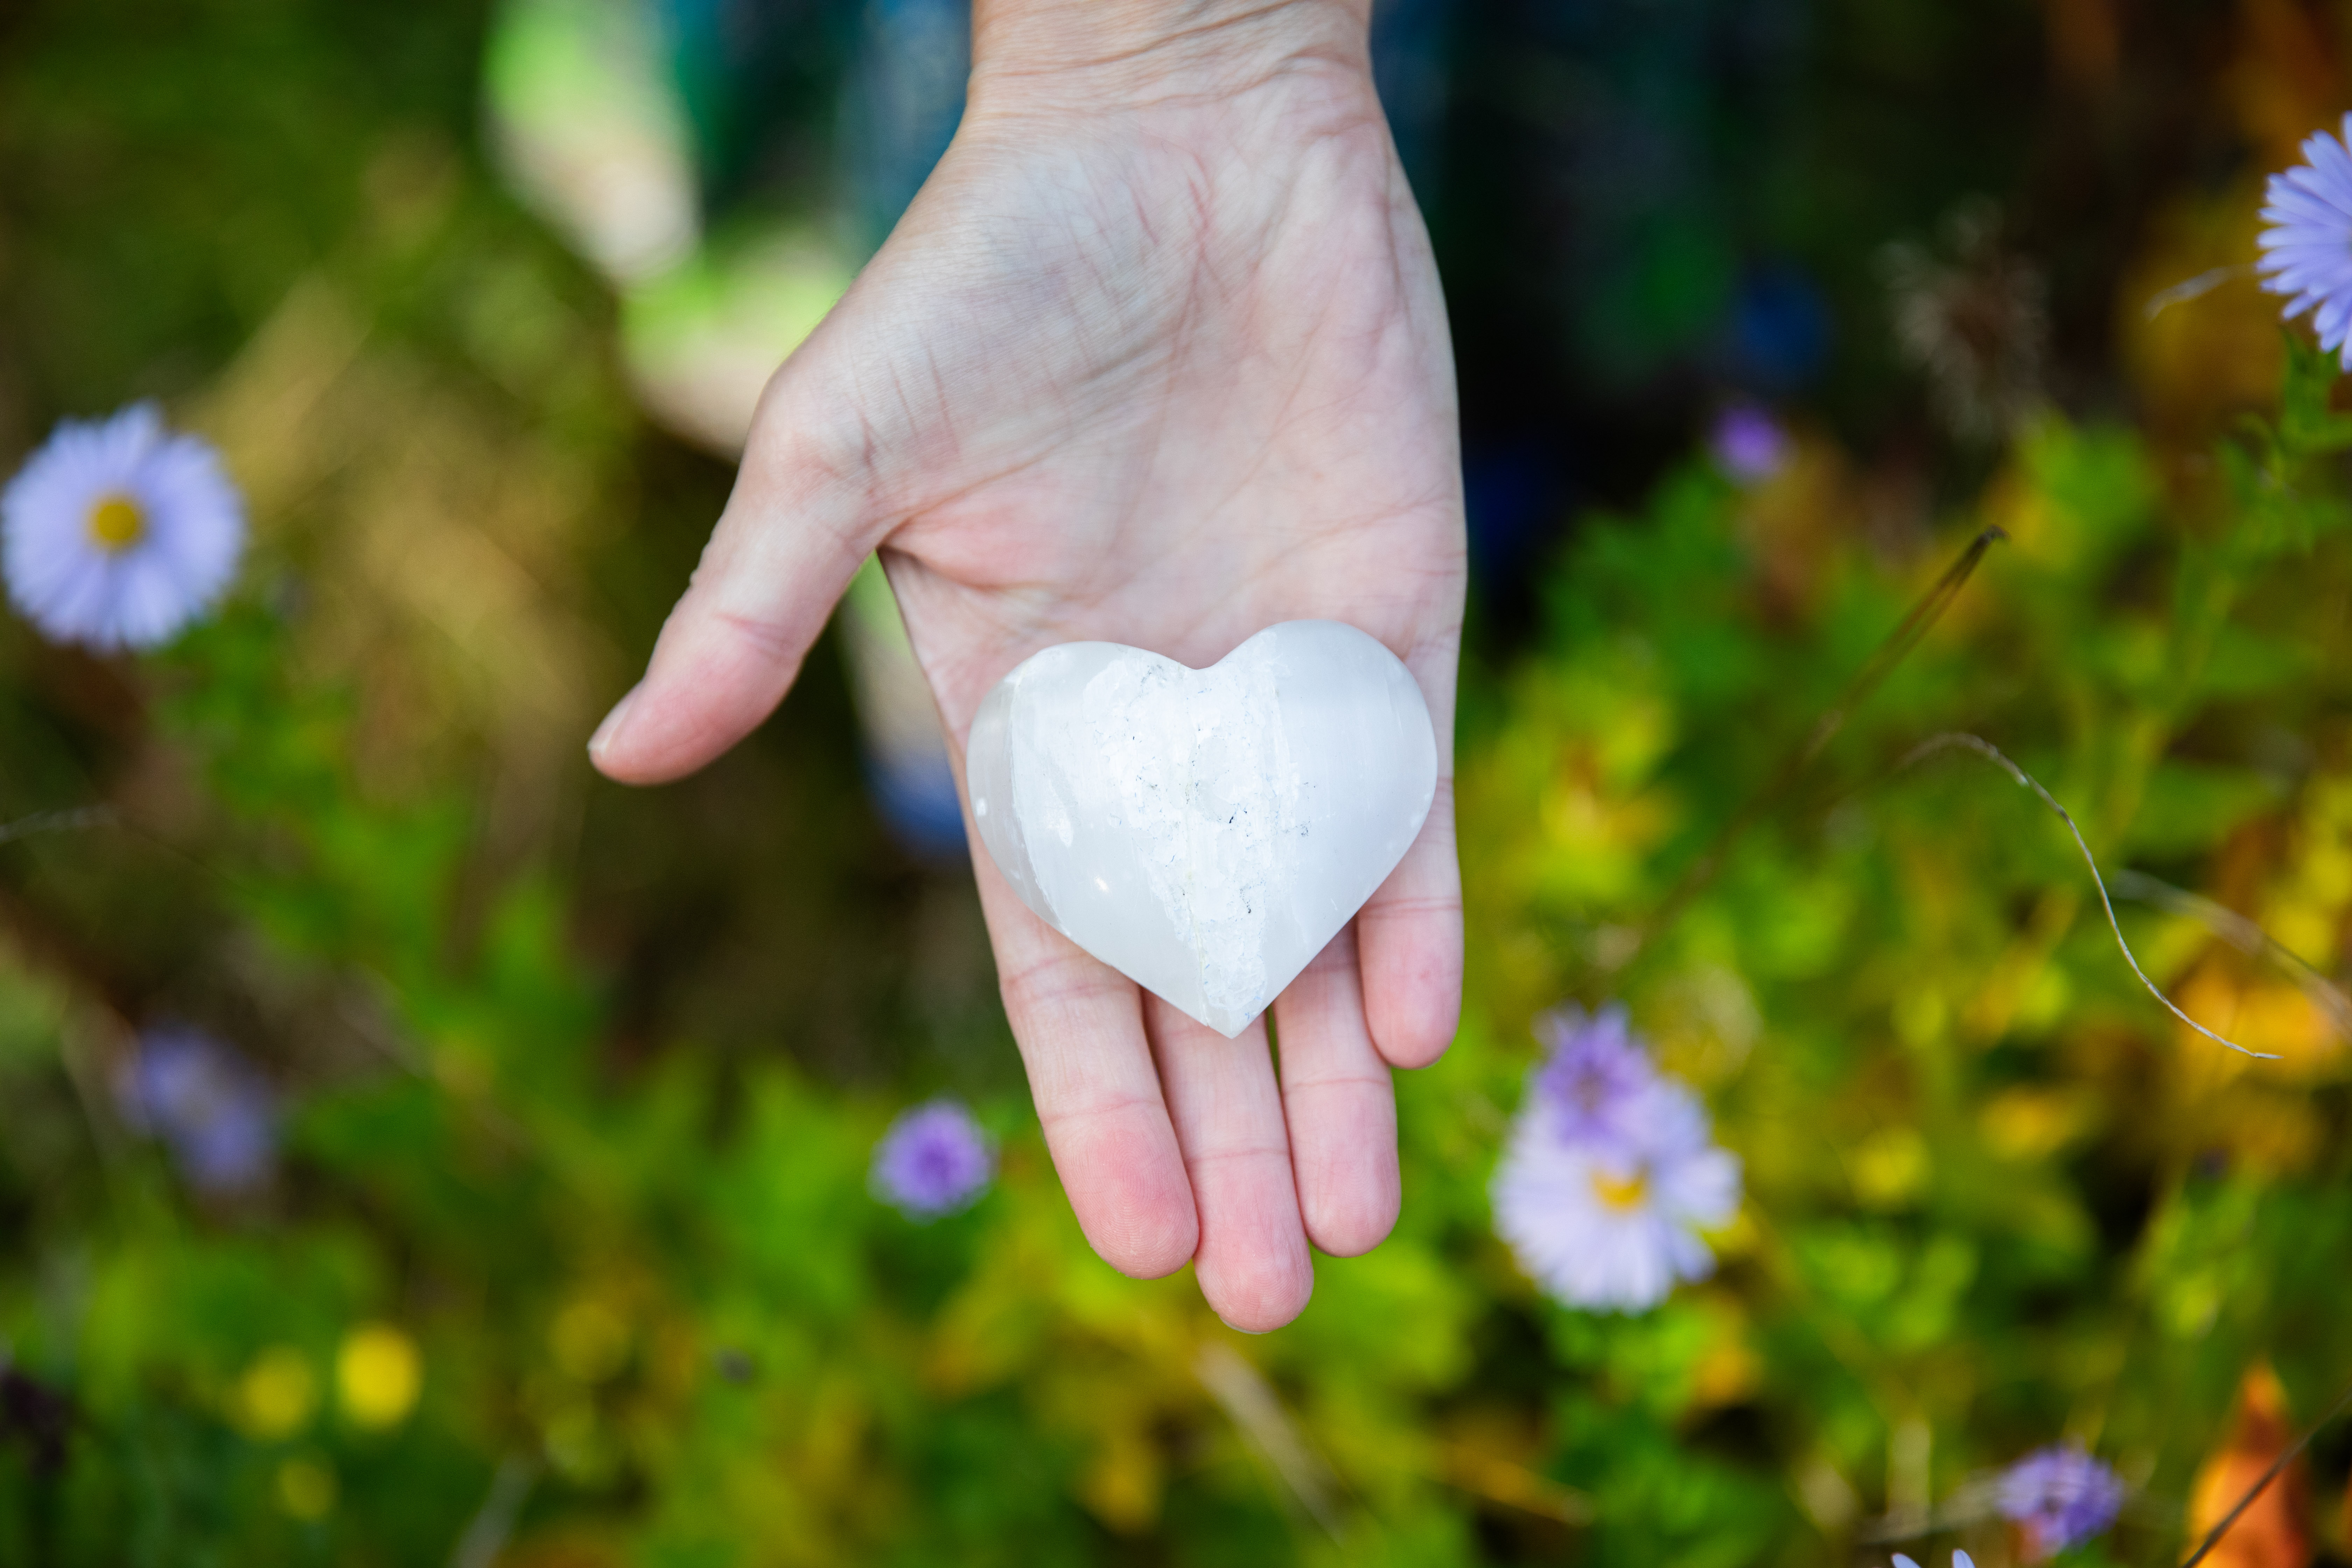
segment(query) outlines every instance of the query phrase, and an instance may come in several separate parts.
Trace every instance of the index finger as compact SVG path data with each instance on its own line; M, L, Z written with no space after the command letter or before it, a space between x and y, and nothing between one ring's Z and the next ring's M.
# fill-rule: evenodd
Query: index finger
M998 966L1001 989L1052 1158L1080 1226L1097 1252L1122 1273L1144 1279L1171 1273L1192 1258L1200 1232L1192 1194L1145 1032L1141 996L1135 984L1054 931L1021 902L973 836L972 863Z

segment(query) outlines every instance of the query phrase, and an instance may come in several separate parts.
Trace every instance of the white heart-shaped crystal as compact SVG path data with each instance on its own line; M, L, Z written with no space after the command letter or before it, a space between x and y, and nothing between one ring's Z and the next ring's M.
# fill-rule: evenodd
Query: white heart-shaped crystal
M1331 940L1393 869L1417 835L1433 799L1437 752L1426 703L1412 674L1383 645L1354 627L1330 621L1294 621L1265 628L1203 671L1123 644L1061 644L1026 659L989 693L971 724L966 762L972 812L990 856L1026 905L1083 949L1229 1038L1244 1029Z

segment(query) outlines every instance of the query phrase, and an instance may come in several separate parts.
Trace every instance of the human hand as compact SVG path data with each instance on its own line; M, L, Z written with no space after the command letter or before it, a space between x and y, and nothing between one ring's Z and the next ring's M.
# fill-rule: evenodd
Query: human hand
M991 686L1029 655L1066 640L1118 640L1203 667L1276 621L1342 619L1381 639L1421 681L1439 739L1440 794L1417 843L1355 920L1275 1003L1279 1085L1263 1020L1228 1042L1085 953L1021 905L982 851L972 856L1007 1006L1055 1163L1089 1242L1121 1271L1156 1277L1193 1259L1208 1303L1234 1327L1264 1331L1295 1318L1312 1289L1308 1241L1335 1255L1367 1251L1389 1232L1400 1202L1391 1068L1426 1065L1449 1044L1459 1015L1462 932L1451 799L1451 731L1465 567L1451 353L1433 263L1369 77L1363 4L982 0L967 111L953 145L880 254L765 391L734 493L641 681L591 742L596 766L623 782L658 783L701 767L757 725L779 702L851 574L877 548L943 718L960 777L970 720Z

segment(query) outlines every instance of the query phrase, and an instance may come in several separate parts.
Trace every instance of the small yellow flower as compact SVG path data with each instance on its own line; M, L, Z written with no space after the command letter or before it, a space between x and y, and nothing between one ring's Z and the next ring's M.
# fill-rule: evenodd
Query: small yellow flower
M1849 1171L1858 1196L1869 1206L1884 1210L1901 1208L1912 1201L1926 1188L1932 1171L1932 1157L1927 1142L1914 1128L1898 1124L1880 1128L1861 1140L1853 1150Z
M318 1404L318 1381L309 1360L293 1345L276 1345L262 1352L236 1384L231 1412L239 1428L257 1441L277 1441L293 1435L308 1424Z
M568 1376L584 1384L602 1382L619 1372L628 1357L629 1327L614 1310L596 1299L587 1298L573 1302L558 1314L551 1330L551 1343L558 1367Z
M338 1391L342 1413L355 1426L374 1429L389 1427L404 1420L415 1407L421 1387L422 1360L415 1342L402 1330L378 1322L354 1327L343 1339L337 1361Z
M307 1521L320 1519L333 1508L339 1491L334 1473L325 1463L314 1458L294 1457L282 1461L276 1473L276 1489L279 1506L289 1517Z

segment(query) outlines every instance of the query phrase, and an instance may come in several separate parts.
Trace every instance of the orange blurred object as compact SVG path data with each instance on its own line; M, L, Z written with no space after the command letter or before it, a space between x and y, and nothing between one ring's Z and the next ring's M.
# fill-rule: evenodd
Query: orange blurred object
M2231 1510L2294 1439L2284 1388L2269 1364L2259 1363L2248 1370L2241 1384L2233 1428L2224 1444L2207 1458L2191 1488L2189 1542L2193 1549ZM2203 1561L2209 1568L2305 1568L2315 1552L2307 1521L2308 1478L2300 1456L2256 1496Z

